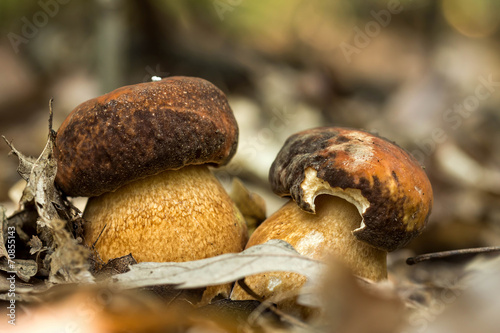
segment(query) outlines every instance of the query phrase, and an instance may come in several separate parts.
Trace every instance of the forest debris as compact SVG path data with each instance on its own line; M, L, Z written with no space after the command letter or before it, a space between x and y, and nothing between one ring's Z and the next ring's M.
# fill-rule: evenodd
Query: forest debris
M423 261L432 260L448 259L448 258L460 256L468 256L470 255L500 252L500 246L491 246L489 247L484 247L461 249L454 250L435 252L431 253L423 254L413 257L409 257L405 262L409 265L413 265Z
M196 288L233 282L250 275L273 271L287 271L299 273L310 279L317 279L324 265L323 263L298 254L288 243L280 240L272 240L264 244L252 247L240 253L233 253L225 254L215 257L195 261L175 263L170 262L164 263L141 263L131 266L129 272L117 275L112 278L113 284L124 289L164 284L174 284L181 288Z
M61 220L52 220L51 223L52 223L54 240L53 245L55 248L51 254L46 257L46 260L50 260L50 272L49 281L56 283L77 282L84 283L93 282L94 278L88 270L89 266L88 261L89 251L85 247L78 243L64 227L65 222Z
M15 272L16 274L22 281L27 282L37 273L38 269L37 263L33 260L25 259L15 259L10 262L5 261L0 264L0 269L7 272Z
M0 270L7 272L15 272L20 279L26 282L37 273L37 266L36 261L19 259L15 258L15 244L14 231L10 228L14 228L12 226L8 227L8 223L5 214L5 208L0 205L0 259L1 257L0 266ZM7 242L8 251L5 245Z
M127 272L130 270L130 265L138 264L132 255L133 254L128 254L128 255L112 259L107 262L95 275L98 280L109 278L114 275Z
M18 277L25 280L35 276L39 269L43 269L49 272L49 281L57 283L76 282L92 282L93 278L88 270L88 250L76 240L70 231L69 224L79 218L79 213L61 194L56 188L54 182L57 171L57 164L53 152L56 133L52 129L52 107L50 103L49 124L49 134L45 147L39 157L35 159L24 155L15 148L11 142L4 138L11 149L11 153L17 156L19 160L18 173L27 182L20 200L20 211L12 215L7 221L3 220L2 225L5 229L5 224L15 227L17 236L22 240L16 244L15 259ZM45 255L40 261L44 264L39 267L32 258L19 258L24 249L29 249L29 255L39 255L43 249ZM5 270L5 265L0 268Z
M40 252L42 249L42 243L38 236L34 235L33 235L31 239L27 244L31 247L30 250L30 254L34 254Z

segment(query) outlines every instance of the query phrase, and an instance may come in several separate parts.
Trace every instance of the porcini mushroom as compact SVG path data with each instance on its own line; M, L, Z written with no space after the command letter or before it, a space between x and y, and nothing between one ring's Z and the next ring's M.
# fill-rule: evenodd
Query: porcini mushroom
M239 212L221 185L207 167L225 165L237 151L238 127L224 93L206 80L188 77L170 77L159 81L127 86L83 103L76 107L63 123L57 133L55 154L57 161L56 185L68 196L90 196L83 217L88 223L85 227L85 243L94 247L104 261L131 253L137 261L186 261L210 257L225 253L241 251L247 239L246 226Z
M432 207L433 195L431 185L423 169L411 155L395 144L379 137L359 130L335 127L321 127L300 132L288 138L271 167L269 177L273 191L284 198L289 195L292 199L260 225L252 235L246 248L274 239L279 239L289 242L299 253L315 259L324 260L330 255L335 255L345 263L355 275L378 281L387 277L386 258L387 253L403 246L420 233L426 224ZM270 273L245 278L247 285L265 299L294 289L298 290L304 281L299 275L290 273ZM231 298L236 299L251 298L240 288L234 288Z

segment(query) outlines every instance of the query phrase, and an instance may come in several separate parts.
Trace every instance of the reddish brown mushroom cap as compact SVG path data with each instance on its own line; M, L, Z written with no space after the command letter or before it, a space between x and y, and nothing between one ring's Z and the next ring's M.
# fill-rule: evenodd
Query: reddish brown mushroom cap
M352 232L357 238L385 251L392 251L404 245L421 232L426 224L432 207L433 195L431 185L423 169L413 157L395 144L374 135L358 130L334 127L326 127L307 130L293 135L287 140L270 169L269 179L274 192L281 196L291 196L300 208L311 213L315 212L314 199L321 194L327 194L339 196L355 205L363 218L361 226Z
M209 164L216 166L226 164L235 153L238 139L238 129L236 121L223 92L206 80L188 77L171 77L159 81L126 86L85 102L76 107L63 123L57 133L55 154L58 161L56 183L68 196L96 196L116 189L135 180L167 170L177 169L189 165Z

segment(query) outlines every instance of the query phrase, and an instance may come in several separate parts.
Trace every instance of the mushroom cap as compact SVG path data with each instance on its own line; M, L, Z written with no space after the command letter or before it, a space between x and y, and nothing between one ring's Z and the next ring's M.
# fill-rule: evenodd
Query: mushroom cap
M273 191L280 196L291 196L300 208L311 213L315 213L314 199L319 195L326 194L338 196L355 205L362 217L361 226L352 232L356 238L382 250L391 251L403 246L420 233L425 226L432 207L433 197L432 187L423 169L411 155L395 144L377 136L359 130L335 127L322 127L299 132L288 138L271 166L269 178Z
M159 173L165 170L174 170L189 165L208 164L214 166L226 165L236 152L238 137L238 126L224 93L208 81L199 78L185 77L170 77L159 81L143 83L122 87L102 96L86 101L75 108L63 123L57 133L55 155L57 162L57 170L56 183L65 194L72 196L95 196L112 191L135 180Z

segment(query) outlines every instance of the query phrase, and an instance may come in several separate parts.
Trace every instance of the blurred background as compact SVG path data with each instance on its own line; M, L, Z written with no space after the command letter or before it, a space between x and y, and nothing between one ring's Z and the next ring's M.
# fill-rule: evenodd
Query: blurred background
M365 129L395 141L413 154L426 169L434 188L435 203L427 232L409 246L417 253L477 246L500 245L500 26L500 2L493 0L421 0L322 1L318 0L191 0L187 1L122 0L101 0L87 1L51 0L32 1L2 0L0 6L0 132L23 153L38 157L46 141L49 98L54 98L54 126L55 130L73 108L82 102L124 85L149 81L152 76L188 75L202 77L214 83L226 93L240 126L240 148L231 165L215 171L229 189L232 177L238 177L253 191L265 197L269 215L284 202L269 190L267 176L270 165L287 137L298 131L317 126L345 126ZM13 211L16 207L11 197L16 193L12 188L20 178L16 174L17 158L8 155L9 147L2 143L0 147L0 202Z

